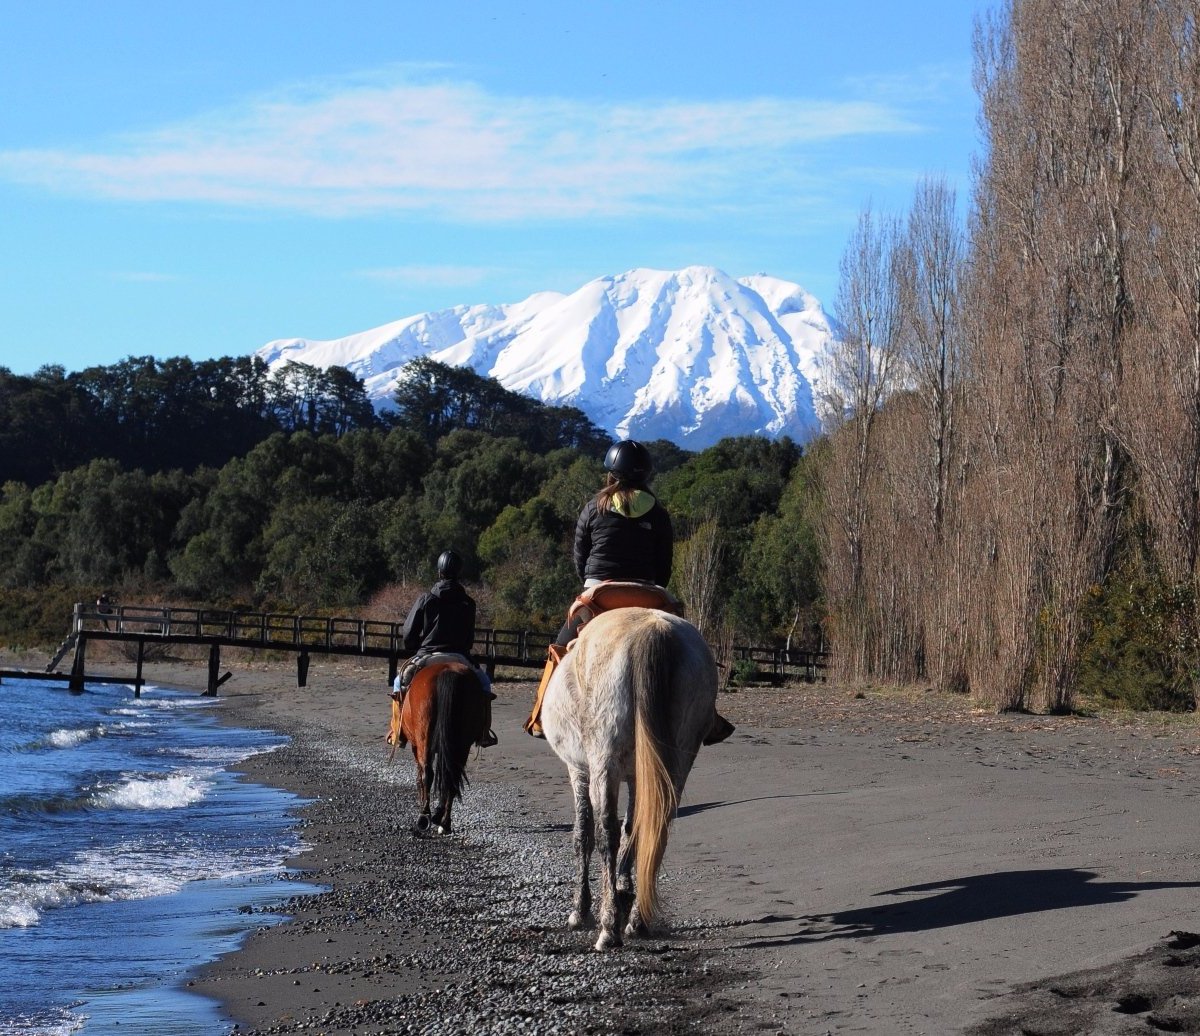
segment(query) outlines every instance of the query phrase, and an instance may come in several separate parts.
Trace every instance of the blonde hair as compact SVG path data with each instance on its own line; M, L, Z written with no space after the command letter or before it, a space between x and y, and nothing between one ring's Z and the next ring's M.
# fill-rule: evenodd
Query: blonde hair
M613 509L616 503L618 511L621 505L626 505L632 502L634 495L643 487L619 480L614 474L608 473L605 486L597 493L595 498L598 511Z

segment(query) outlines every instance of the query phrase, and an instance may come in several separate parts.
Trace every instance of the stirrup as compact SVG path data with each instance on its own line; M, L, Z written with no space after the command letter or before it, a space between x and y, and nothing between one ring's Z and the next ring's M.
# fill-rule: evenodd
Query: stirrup
M534 704L530 714L523 726L525 732L536 738L544 739L545 735L540 720L541 707L544 696L552 675L568 649L555 643L549 645L547 660L536 695Z

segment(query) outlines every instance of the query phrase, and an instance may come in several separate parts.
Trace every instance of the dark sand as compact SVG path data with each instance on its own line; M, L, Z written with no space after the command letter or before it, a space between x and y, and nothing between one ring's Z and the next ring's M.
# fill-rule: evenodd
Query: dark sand
M415 840L407 829L416 810L411 758L387 765L385 668L313 662L306 688L297 688L291 667L230 659L223 710L231 722L289 732L293 745L247 764L249 775L316 799L303 813L302 835L313 848L293 864L331 892L282 904L292 923L262 929L238 952L206 969L193 988L222 1002L243 1033L645 1032L938 1034L1200 1032L1200 934L1199 726L1194 717L999 717L932 693L877 692L858 697L828 686L749 690L722 696L719 707L740 727L729 743L701 750L664 864L667 924L655 937L606 955L593 953L589 935L564 930L571 897L570 798L563 767L547 746L520 732L533 683L499 682L494 724L502 743L471 760L472 779L451 837ZM164 685L202 687L204 666L155 663L145 675Z

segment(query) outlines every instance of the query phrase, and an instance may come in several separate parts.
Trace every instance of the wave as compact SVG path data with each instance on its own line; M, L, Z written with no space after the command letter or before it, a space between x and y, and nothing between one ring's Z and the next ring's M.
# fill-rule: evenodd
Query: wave
M208 709L219 705L219 698L196 695L189 695L176 691L171 691L148 684L143 690L141 698L137 699L143 708L166 710L179 709ZM169 695L164 697L155 697L156 693Z
M87 727L65 727L56 729L40 735L31 740L13 743L3 748L6 753L16 754L40 751L48 749L68 749L103 737L111 730L125 725L95 724Z
M90 850L50 868L13 871L0 877L0 929L38 926L43 912L88 904L150 898L174 893L191 881L222 879L277 872L280 859L298 852L303 847L301 842L257 850L207 850L191 845L167 848L130 841L100 850Z
M198 773L177 773L168 776L148 778L132 777L115 786L94 792L90 795L90 804L100 808L139 809L173 809L185 807L204 798L213 785Z
M241 762L258 755L274 752L283 746L285 742L273 745L248 747L240 746L205 746L177 749L162 749L164 754L227 766Z
M216 772L216 767L155 776L145 775L128 775L117 782L98 785L67 793L49 794L34 792L0 796L0 815L12 818L36 818L102 810L172 810L186 807L205 798L213 787L211 778Z
M71 748L88 741L103 737L108 730L103 724L85 728L61 728L48 733L40 743L48 747L62 749Z
M87 1016L75 1014L65 1008L47 1010L39 1015L26 1015L8 1019L0 1019L0 1036L68 1036L81 1030L86 1024Z

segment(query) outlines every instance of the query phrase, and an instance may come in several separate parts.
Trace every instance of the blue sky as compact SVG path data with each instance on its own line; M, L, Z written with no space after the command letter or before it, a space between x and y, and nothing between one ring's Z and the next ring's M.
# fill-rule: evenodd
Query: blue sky
M718 266L735 277L761 271L799 282L833 308L840 254L863 205L902 214L921 175L946 176L966 202L978 133L970 67L975 5L968 0L781 2L542 2L223 0L3 0L0 79L0 365L24 374L50 362L75 370L136 355L209 357L246 354L279 337L335 338L418 312L465 303L518 301L539 290L571 291L594 277L640 267Z

